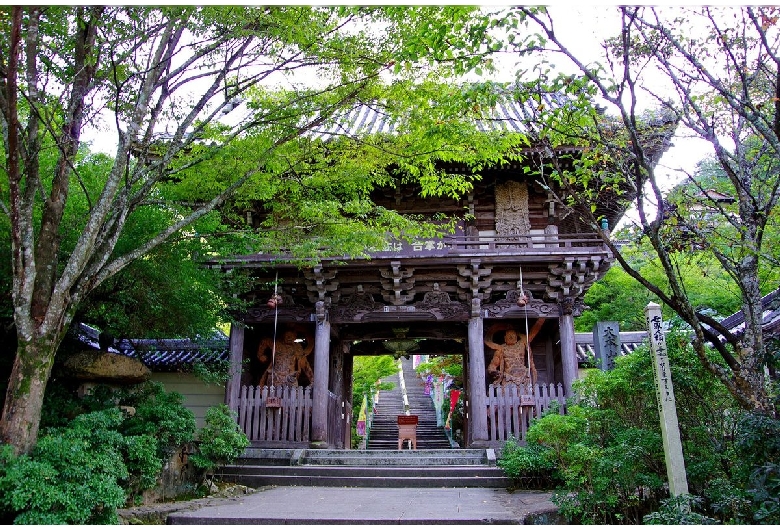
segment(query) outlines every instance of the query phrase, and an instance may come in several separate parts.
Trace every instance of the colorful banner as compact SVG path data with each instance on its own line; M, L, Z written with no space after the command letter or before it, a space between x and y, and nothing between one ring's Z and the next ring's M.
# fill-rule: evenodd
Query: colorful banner
M450 392L450 412L452 413L454 410L458 401L461 391L457 389L455 389Z
M366 436L367 405L367 397L364 395L363 403L362 403L357 422L356 426L357 434L361 436Z

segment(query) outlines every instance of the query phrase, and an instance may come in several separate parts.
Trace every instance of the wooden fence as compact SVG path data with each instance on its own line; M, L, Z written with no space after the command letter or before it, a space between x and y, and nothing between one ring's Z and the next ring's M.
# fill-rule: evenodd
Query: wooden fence
M240 426L251 442L274 442L270 445L286 446L307 446L310 439L310 433L312 402L312 387L293 387L289 386L267 387L242 386L239 399L238 420Z
M351 418L351 403L348 401L344 401L337 395L329 391L328 394L328 431L327 435L329 447L339 449L349 449L351 445L351 433L349 429Z
M518 440L525 440L528 427L532 418L541 416L543 412L549 408L551 402L557 401L560 407L560 412L564 413L565 403L563 384L542 384L519 386L514 385L500 386L490 385L488 389L487 405L489 441L506 441L510 436Z

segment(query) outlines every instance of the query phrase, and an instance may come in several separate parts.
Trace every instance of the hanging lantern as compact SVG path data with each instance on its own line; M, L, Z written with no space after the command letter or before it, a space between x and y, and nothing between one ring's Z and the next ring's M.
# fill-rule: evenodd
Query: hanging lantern
M524 292L519 295L518 294L517 302L516 302L519 307L523 307L526 306L529 300L529 297Z
M283 300L282 296L278 294L275 294L271 296L267 302L267 306L272 309L276 308L277 306L282 304Z

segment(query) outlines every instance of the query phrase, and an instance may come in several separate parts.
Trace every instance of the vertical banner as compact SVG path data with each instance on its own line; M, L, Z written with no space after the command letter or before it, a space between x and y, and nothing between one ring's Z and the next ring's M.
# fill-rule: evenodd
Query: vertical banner
M367 409L367 396L364 395L356 426L356 431L358 435L362 436L366 435Z
M671 496L675 496L688 493L688 487L677 415L669 362L661 313L661 308L658 304L650 303L645 310L649 334L658 407L669 486Z

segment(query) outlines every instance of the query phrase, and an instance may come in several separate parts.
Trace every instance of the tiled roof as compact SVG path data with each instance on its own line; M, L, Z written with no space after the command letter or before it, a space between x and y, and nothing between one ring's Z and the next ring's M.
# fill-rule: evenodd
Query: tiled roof
M763 311L762 318L762 327L765 335L777 337L780 336L780 289L776 289L763 297L762 302ZM741 310L721 320L721 324L731 331L734 334L739 335L744 333L745 324L743 312Z
M575 342L578 364L594 363L595 359L594 340L593 333L575 333ZM620 337L621 355L627 355L631 353L644 343L647 337L647 332L619 332Z
M522 103L511 97L503 98L491 109L487 117L475 120L475 125L480 132L500 131L509 132L522 132L534 136L543 128L542 114L552 109L564 107L570 101L561 94L544 93L540 95L538 100L531 98ZM341 136L362 136L374 134L393 134L397 132L398 125L383 108L380 104L359 103L352 107L336 114L332 119L312 130L310 136L317 139L326 140ZM582 150L580 147L558 147L557 151L561 152Z
M139 359L154 372L171 372L190 371L196 362L208 364L229 359L228 337L196 341L185 339L143 340L122 340L115 346L120 354Z
M153 371L160 372L183 372L190 371L196 362L208 364L229 359L229 339L224 333L217 331L211 338L194 340L190 339L119 339L107 351L138 359ZM84 324L79 324L76 333L76 339L85 346L99 350L98 337L100 333L96 329Z

